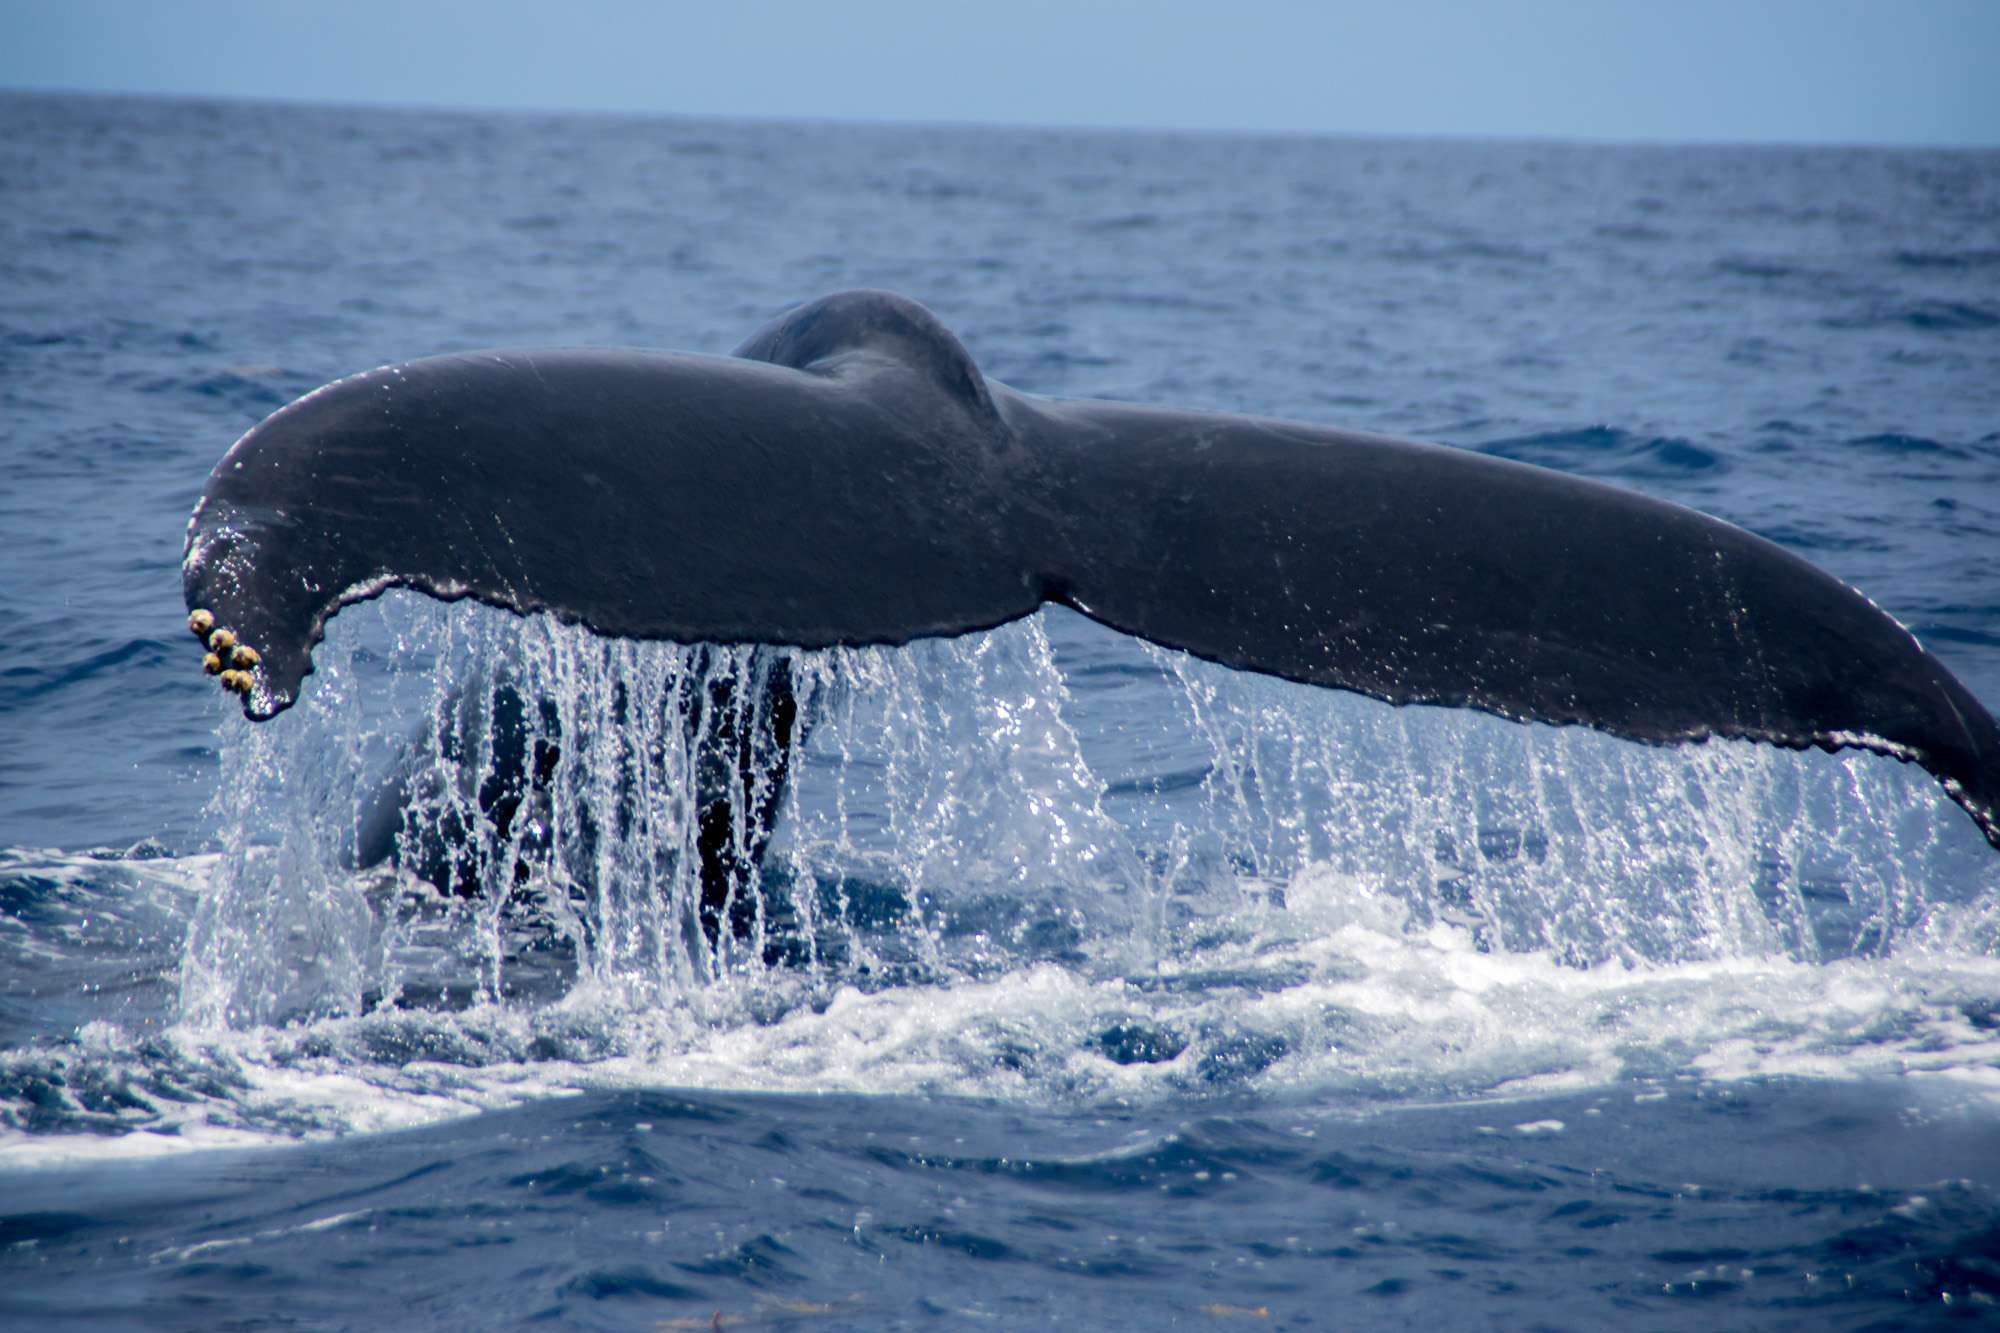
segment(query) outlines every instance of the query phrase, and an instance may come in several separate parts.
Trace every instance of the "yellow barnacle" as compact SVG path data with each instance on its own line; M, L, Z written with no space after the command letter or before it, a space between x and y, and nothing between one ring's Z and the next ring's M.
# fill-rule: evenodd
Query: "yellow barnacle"
M203 668L206 673L212 676L221 674L224 670L222 660L217 654L210 653L203 659Z
M235 636L229 629L216 629L208 640L209 648L218 653L226 652L235 645L237 641Z
M233 666L246 670L256 667L261 660L259 654L251 647L239 644L234 650L230 659Z
M189 628L199 639L206 640L215 623L215 618L211 612L205 609L196 609L190 615L188 621Z

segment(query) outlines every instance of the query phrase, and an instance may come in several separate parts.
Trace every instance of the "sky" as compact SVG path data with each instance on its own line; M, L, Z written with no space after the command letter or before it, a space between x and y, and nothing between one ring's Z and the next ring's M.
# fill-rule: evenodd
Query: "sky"
M600 110L742 117L1632 140L1881 143L2000 146L2000 0L1376 0L1366 5L1300 0L740 0L162 0L0 0L0 88L57 89L404 105Z

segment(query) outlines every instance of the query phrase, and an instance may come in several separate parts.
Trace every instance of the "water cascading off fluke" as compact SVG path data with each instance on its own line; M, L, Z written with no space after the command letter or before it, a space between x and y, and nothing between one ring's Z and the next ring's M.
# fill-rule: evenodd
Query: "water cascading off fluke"
M259 728L224 725L224 766L260 776L214 807L226 848L223 874L190 935L182 1007L196 1022L268 1022L409 1000L464 1003L550 989L533 977L559 954L565 983L656 1004L718 981L783 972L827 986L937 976L1035 954L1076 962L1129 948L1147 885L1062 715L1063 685L1039 622L898 649L793 650L608 640L557 622L391 596L379 614L349 614L322 650L324 684L282 720Z

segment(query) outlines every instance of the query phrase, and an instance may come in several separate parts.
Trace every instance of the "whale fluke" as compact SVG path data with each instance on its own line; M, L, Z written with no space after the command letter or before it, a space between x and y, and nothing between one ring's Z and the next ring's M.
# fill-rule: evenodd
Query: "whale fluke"
M1454 449L1271 419L1029 397L983 377L961 343L920 305L885 292L846 292L799 307L725 357L636 350L509 350L434 357L341 379L280 410L237 441L211 475L190 522L182 577L192 626L251 719L269 719L296 700L329 616L395 586L558 617L616 637L791 645L888 644L990 628L1058 601L1118 630L1229 665L1402 704L1446 704L1665 744L1729 736L1796 748L1860 747L1923 765L2000 848L2000 725L1902 626L1854 590L1776 545L1698 512L1596 482Z

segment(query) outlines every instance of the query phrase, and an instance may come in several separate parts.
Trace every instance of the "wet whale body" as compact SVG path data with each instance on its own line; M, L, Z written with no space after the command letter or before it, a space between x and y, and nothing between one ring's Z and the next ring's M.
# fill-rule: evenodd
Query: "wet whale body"
M862 290L825 297L780 317L726 357L637 350L506 350L433 357L341 379L280 410L238 440L213 471L189 524L182 584L208 667L259 721L296 701L330 616L396 586L561 618L609 636L804 647L899 643L990 628L1058 602L1123 632L1227 665L1389 701L1467 707L1522 721L1583 725L1647 744L1740 738L1800 749L1858 747L1923 765L2000 848L2000 725L1899 623L1840 581L1768 541L1689 509L1576 477L1466 451L1286 421L1024 395L984 377L958 339L921 305L888 293Z

